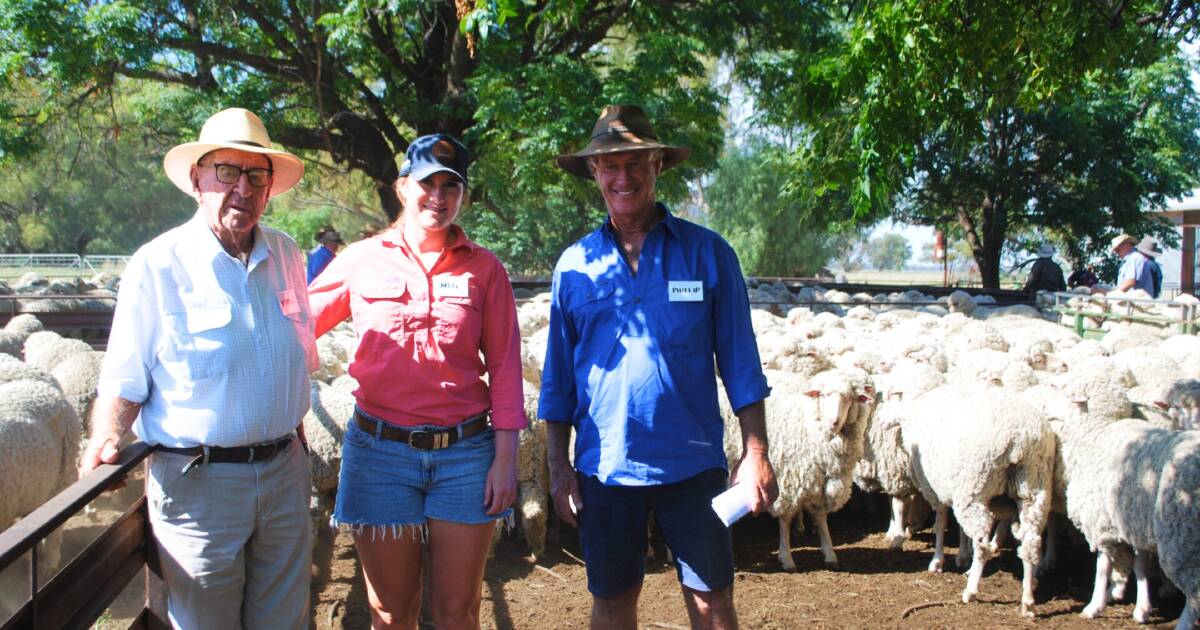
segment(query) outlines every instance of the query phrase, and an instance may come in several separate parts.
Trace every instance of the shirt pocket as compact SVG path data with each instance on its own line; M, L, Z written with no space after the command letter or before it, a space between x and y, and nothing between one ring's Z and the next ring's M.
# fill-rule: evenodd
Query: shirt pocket
M712 311L713 305L709 286L703 288L703 299L698 301L670 301L669 297L663 303L663 309L654 319L658 324L663 345L675 352L682 353L709 355L713 353Z
M481 344L483 313L482 315L483 290L472 278L467 285L468 296L443 296L434 298L432 305L433 327L438 343L445 347L461 348L473 355L477 353Z
M302 323L305 321L304 312L300 305L299 299L307 299L307 294L298 292L292 289L286 289L277 292L277 297L282 316L293 321Z
M232 331L230 325L232 321L232 305L226 301L209 301L187 300L178 311L166 313L167 332L161 358L164 368L179 380L187 382L203 379L228 370L231 366L232 356Z
M392 335L398 335L420 323L422 313L418 312L416 305L404 279L392 279L369 283L358 288L357 292L361 301L356 307L359 312L353 312L354 319L365 324L364 328Z

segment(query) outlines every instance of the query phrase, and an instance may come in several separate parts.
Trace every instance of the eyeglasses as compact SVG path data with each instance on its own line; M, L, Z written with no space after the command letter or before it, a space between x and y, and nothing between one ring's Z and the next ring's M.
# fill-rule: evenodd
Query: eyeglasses
M216 163L203 166L212 166L215 170L216 176L219 181L226 184L236 184L243 173L245 173L251 186L258 187L263 187L269 184L273 171L272 169L264 168L256 168L244 169L236 165L221 163Z

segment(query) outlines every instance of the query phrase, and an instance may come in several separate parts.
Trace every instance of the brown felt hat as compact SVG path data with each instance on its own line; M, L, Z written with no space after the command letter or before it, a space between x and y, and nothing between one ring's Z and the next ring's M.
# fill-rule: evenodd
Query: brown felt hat
M659 149L663 150L662 170L667 170L685 161L691 152L691 148L671 146L659 142L651 124L643 110L636 105L610 105L605 107L593 129L588 145L578 152L558 156L555 161L559 167L572 174L585 179L594 179L586 163L586 157L628 151Z

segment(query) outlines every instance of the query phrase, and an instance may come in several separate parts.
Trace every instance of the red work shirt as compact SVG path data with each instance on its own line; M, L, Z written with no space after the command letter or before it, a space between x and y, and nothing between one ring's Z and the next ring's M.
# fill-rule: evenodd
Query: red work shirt
M472 242L458 225L450 227L455 240L427 273L397 228L350 245L308 286L309 296L318 337L351 316L359 341L348 371L360 387L353 393L361 410L399 426L433 425L451 426L490 408L495 429L519 429L529 424L524 412L520 355L520 336L511 284L504 266L494 254Z

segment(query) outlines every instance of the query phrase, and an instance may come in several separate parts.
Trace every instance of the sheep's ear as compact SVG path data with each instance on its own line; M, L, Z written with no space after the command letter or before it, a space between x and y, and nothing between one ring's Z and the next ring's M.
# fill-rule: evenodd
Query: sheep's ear
M804 394L811 398L819 398L822 393L818 390L809 390Z
M874 403L875 399L874 397L864 394L860 394L857 398L857 402L868 404Z
M1169 410L1170 406L1166 403L1162 401L1155 401L1154 405L1159 409L1163 411Z

